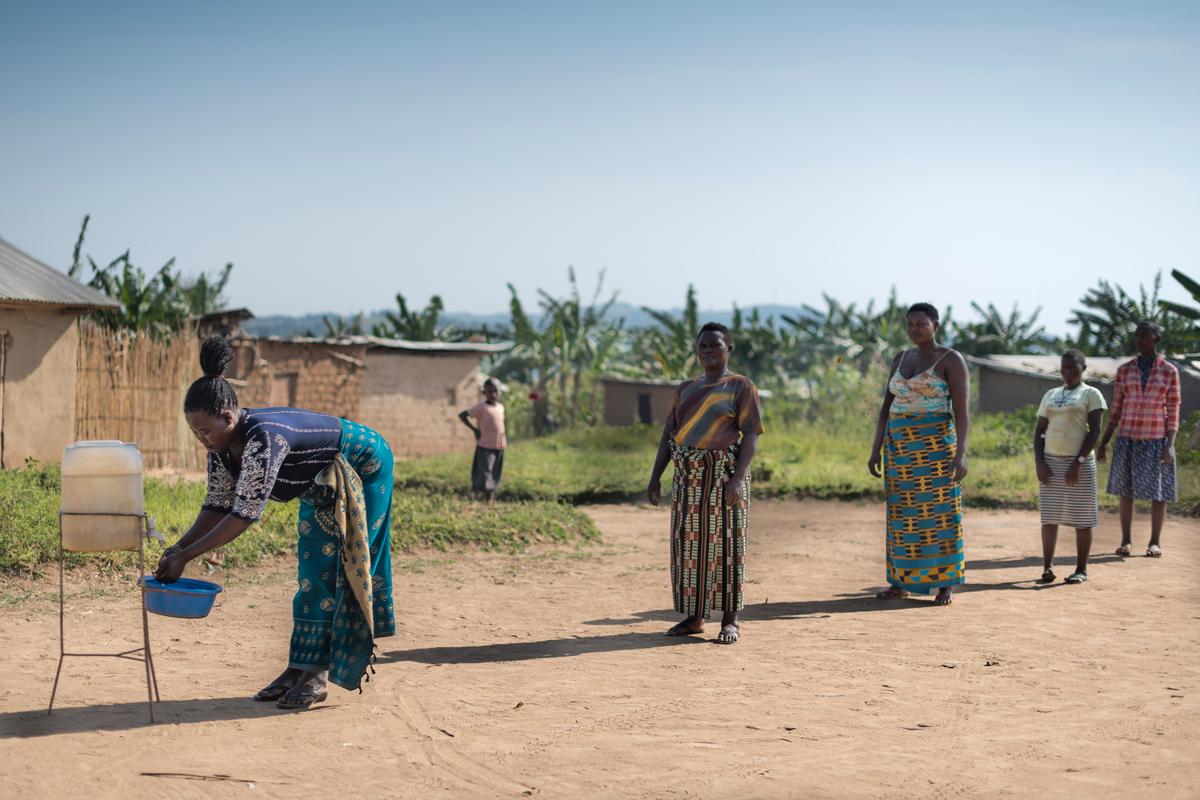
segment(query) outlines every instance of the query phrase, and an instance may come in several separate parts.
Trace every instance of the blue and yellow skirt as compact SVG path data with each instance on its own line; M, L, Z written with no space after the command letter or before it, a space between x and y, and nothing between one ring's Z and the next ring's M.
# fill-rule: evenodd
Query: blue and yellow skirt
M961 487L954 479L954 456L957 438L953 420L948 414L894 415L888 418L885 479L887 499L886 568L888 585L913 593L927 594L933 589L965 583Z

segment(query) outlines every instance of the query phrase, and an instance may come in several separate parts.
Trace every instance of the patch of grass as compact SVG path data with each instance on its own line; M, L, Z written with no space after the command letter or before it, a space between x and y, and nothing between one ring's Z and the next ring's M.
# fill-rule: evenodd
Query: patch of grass
M555 500L576 503L619 501L643 496L660 431L644 425L625 428L605 427L571 429L541 438L511 442L505 456L504 478L501 494L505 499L528 500ZM398 463L396 471L398 485L404 489L416 489L441 494L470 495L471 452ZM664 481L670 479L669 469Z
M545 438L513 442L507 451L501 497L528 500L556 500L574 503L641 500L653 461L659 432L647 426L612 428L600 426L560 432ZM883 482L869 475L866 464L874 431L874 415L863 414L832 425L813 424L794 419L767 419L767 433L762 437L752 473L755 497L807 497L825 499L883 499ZM1031 407L1004 414L980 414L973 417L968 455L970 472L963 487L966 504L977 507L1037 507L1038 486L1032 460L1032 442L1036 411ZM398 464L398 480L405 489L468 496L471 453L464 453ZM1172 510L1182 513L1200 502L1200 453L1184 451L1187 436L1200 417L1197 413L1180 434L1180 463L1177 469L1180 499ZM1118 500L1104 492L1108 467L1102 464L1098 475L1101 507L1115 508ZM670 467L663 479L664 489L670 489Z
M598 538L598 531L589 517L564 503L542 499L483 506L461 496L406 489L396 492L393 503L393 550L426 546L444 550L464 546L516 550L536 542L560 542ZM56 465L35 465L0 473L0 573L30 573L51 564L57 559L60 474ZM249 566L266 557L295 551L297 504L268 504L265 516L248 531L225 548L224 567ZM146 511L155 515L157 526L169 543L176 540L193 524L206 490L200 483L147 479L145 486ZM127 570L136 564L135 553L67 553L68 566L86 565L105 571ZM156 543L147 543L147 566L156 562L160 549Z

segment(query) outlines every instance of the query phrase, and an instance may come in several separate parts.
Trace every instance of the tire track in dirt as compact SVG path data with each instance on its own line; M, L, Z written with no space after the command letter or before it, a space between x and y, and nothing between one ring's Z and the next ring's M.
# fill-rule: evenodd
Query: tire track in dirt
M430 720L419 700L400 693L395 699L392 715L401 721L412 739L416 741L421 749L429 766L433 769L438 777L444 778L459 789L465 789L480 797L493 797L498 794L509 793L519 796L532 794L536 791L534 787L517 781L461 751L445 732Z

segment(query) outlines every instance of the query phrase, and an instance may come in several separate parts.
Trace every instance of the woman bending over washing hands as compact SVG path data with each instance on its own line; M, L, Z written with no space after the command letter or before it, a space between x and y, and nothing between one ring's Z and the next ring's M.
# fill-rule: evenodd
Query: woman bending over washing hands
M190 561L237 538L262 516L267 499L284 502L299 498L298 533L298 589L293 601L293 629L287 666L271 683L255 695L255 701L276 701L280 708L302 709L327 698L326 679L346 689L358 689L372 658L375 639L395 635L391 579L390 538L393 456L385 439L371 429L348 420L295 408L240 408L234 387L222 376L234 355L228 342L215 336L204 341L199 357L204 374L187 391L183 409L189 427L208 452L208 489L196 521L180 540L164 552L154 576L166 585L177 581Z

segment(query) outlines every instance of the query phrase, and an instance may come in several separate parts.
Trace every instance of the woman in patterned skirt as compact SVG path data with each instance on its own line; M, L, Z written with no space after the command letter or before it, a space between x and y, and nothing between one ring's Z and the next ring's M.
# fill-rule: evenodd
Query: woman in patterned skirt
M893 361L867 469L879 478L882 454L886 442L887 454L885 486L887 499L886 560L887 589L875 595L881 599L905 598L910 593L926 594L937 588L936 605L950 605L954 586L965 582L960 483L967 473L968 405L969 382L966 362L960 354L935 342L940 320L936 307L918 302L907 311L907 334L917 349L900 353Z
M1117 436L1107 487L1107 493L1120 496L1120 520L1123 540L1116 552L1122 556L1131 556L1133 507L1135 498L1151 501L1151 535L1146 553L1147 557L1160 557L1163 553L1160 544L1167 502L1177 500L1175 457L1175 440L1179 425L1181 398L1179 372L1156 349L1161 337L1161 329L1156 322L1142 321L1136 328L1133 340L1139 356L1118 368L1114 389L1114 399L1106 431L1096 456L1102 463L1106 458L1106 447L1115 430Z
M670 567L674 608L686 617L667 631L670 636L702 634L708 615L717 608L723 613L718 643L737 643L740 633L738 613L743 607L744 568L749 507L750 465L763 429L758 392L751 380L728 370L728 361L735 344L727 326L707 322L700 330L695 349L705 375L680 384L667 417L647 491L648 502L658 506L661 493L660 480L668 462L673 461Z
M1056 578L1052 569L1059 524L1076 528L1077 560L1075 571L1065 579L1065 583L1076 584L1087 581L1087 563L1097 516L1096 461L1092 451L1099 437L1106 403L1100 391L1081 380L1087 363L1084 354L1076 349L1069 349L1061 357L1060 371L1065 384L1047 392L1040 403L1034 442L1035 462L1039 482L1044 568L1040 583L1052 583Z
M189 428L208 451L208 491L195 523L161 558L154 577L167 584L177 581L189 561L242 535L262 514L268 499L284 502L299 498L298 531L298 589L293 602L293 629L287 668L253 699L276 702L280 708L299 709L327 699L326 680L347 689L358 689L372 658L375 639L396 633L391 586L390 529L393 458L385 439L369 428L338 417L292 408L240 408L236 392L222 375L234 355L228 341L214 337L204 341L199 355L204 375L190 386L183 407Z

